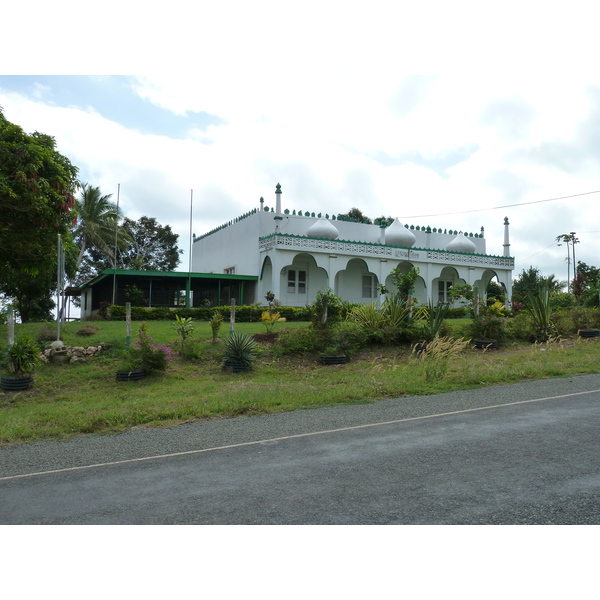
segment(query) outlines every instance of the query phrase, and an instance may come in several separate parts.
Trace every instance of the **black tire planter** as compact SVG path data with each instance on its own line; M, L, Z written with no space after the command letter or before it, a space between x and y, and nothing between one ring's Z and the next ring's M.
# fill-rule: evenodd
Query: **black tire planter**
M331 355L321 355L320 359L321 363L325 365L344 364L348 361L345 355L329 356Z
M146 377L146 370L141 370L123 371L117 371L116 376L116 381L137 381L142 379Z
M600 337L600 330L596 329L588 329L584 330L579 330L578 333L580 337L587 338Z
M498 347L498 341L496 340L483 340L479 339L481 340L473 340L472 342L475 348L482 349L497 349Z
M228 371L235 373L245 372L249 370L251 366L240 363L224 363L223 368Z
M1 376L1 380L0 384L2 389L9 391L17 391L24 390L29 388L33 381L33 376L22 376L18 377L10 376Z

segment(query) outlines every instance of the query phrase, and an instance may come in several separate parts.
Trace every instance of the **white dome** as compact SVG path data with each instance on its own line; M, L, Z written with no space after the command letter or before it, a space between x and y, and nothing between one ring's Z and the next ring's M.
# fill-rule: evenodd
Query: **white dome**
M416 238L412 232L403 226L401 222L396 218L392 224L385 229L385 243L389 245L405 247L410 247L414 245Z
M454 252L469 253L474 253L476 248L474 242L467 237L461 234L459 234L449 243L446 249L448 251Z
M308 237L331 239L337 239L339 233L336 227L325 218L321 218L317 221L308 229L307 234Z

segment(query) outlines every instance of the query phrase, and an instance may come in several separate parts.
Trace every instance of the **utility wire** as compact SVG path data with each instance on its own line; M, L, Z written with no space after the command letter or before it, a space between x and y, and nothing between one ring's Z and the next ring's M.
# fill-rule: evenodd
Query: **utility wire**
M430 217L452 215L487 211L514 207L533 204L549 202L593 194L600 193L600 190L588 192L561 197L547 199L501 206L487 208L453 212L419 215L405 216L401 218L405 219L421 218Z

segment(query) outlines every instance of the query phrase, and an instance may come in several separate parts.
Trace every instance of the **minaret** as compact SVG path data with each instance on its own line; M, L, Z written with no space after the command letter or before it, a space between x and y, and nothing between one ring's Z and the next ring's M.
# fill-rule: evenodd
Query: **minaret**
M281 185L278 183L276 186L276 206L274 219L275 221L275 232L278 233L279 231L279 222L283 220L283 218L281 215Z
M504 222L504 242L503 246L504 250L503 255L505 257L509 257L510 255L509 231L509 224L508 217L505 217Z
M276 215L279 216L281 215L281 185L278 183L276 186Z
M264 210L264 198L262 197L260 197L260 211L263 212Z

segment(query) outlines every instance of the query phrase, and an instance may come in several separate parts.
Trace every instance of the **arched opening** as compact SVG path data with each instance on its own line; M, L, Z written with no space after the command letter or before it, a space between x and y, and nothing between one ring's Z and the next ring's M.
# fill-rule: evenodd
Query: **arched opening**
M427 304L427 286L423 276L418 275L415 281L413 298L419 304ZM394 277L391 273L386 277L384 286L394 294L397 290L396 286L393 281ZM401 273L406 274L415 266L409 262L404 261L399 263L396 268Z
M379 297L378 285L379 283L377 276L369 270L367 263L361 259L352 259L348 261L345 269L338 272L335 278L335 293L351 303L369 303L377 301Z
M328 289L329 285L327 273L323 268L318 267L314 258L310 254L302 253L296 255L290 264L282 268L280 274L280 290L281 300L284 305L291 306L304 306L313 302L319 290Z

